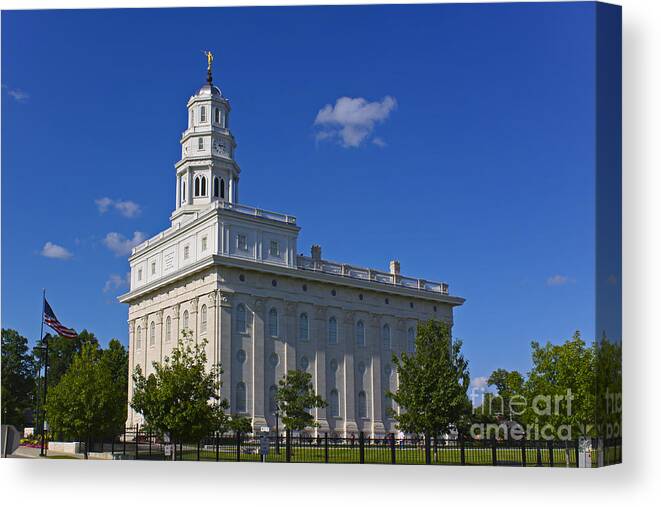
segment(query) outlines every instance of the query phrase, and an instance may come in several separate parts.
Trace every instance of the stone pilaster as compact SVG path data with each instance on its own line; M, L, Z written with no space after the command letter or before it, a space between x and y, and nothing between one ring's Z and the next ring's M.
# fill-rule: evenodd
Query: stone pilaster
M180 318L180 304L176 304L172 306L172 334L171 338L172 342L172 347L176 347L181 339Z
M192 333L196 344L198 343L199 339L198 315L198 311L199 297L193 297L189 302L189 329Z
M133 426L134 422L134 412L130 405L131 399L132 401L133 386L132 374L135 367L135 342L134 338L135 322L134 320L129 320L128 323L128 394L127 398L128 402L127 417L126 426Z
M345 436L358 433L358 427L356 421L356 392L354 366L355 360L354 356L355 342L355 316L353 312L347 312L343 321L344 328L343 332L344 342L344 366L343 370L344 380L341 413L344 419L344 428Z
M290 370L296 369L296 346L298 329L297 308L296 303L291 302L287 302L285 306L285 320L284 325L285 329L284 348L283 369L285 374Z
M326 355L327 331L327 313L325 307L315 307L311 338L315 351L314 377L316 393L321 396L324 400L328 401L328 396L326 382ZM317 408L315 411L315 417L319 426L315 430L316 435L322 434L330 430L327 420L327 408Z
M252 369L252 402L253 428L258 431L261 426L268 425L265 416L266 411L265 402L265 390L264 371L265 367L264 348L264 342L266 333L265 326L265 301L261 298L255 298L252 340L253 352L252 356L253 360Z
M221 293L219 299L219 342L220 360L223 370L222 378L223 382L221 389L221 396L226 399L232 404L233 400L232 395L234 391L234 387L232 384L232 334L233 330L232 319L232 305L230 295L226 293Z
M370 412L372 423L372 436L382 436L385 432L382 416L383 412L382 401L383 395L381 378L382 378L381 370L382 366L381 355L382 344L381 329L381 318L377 315L373 315L369 320L369 336L370 334L369 346L371 351L372 361L370 374L371 376L371 396L372 406Z

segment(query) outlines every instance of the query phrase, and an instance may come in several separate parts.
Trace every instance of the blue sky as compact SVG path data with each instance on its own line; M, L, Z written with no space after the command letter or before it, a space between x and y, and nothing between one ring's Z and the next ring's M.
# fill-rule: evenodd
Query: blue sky
M565 340L578 328L590 339L594 333L594 192L595 36L592 3L476 5L2 12L2 326L16 329L33 340L38 336L42 286L59 318L68 326L91 329L104 344L114 336L127 343L127 308L116 301L129 265L121 250L130 239L151 236L166 228L175 197L174 164L179 158L179 137L186 124L186 101L205 78L204 48L216 52L215 79L233 106L232 129L239 144L236 157L242 169L241 202L296 215L302 228L298 250L307 252L312 243L321 243L326 258L384 269L392 257L401 260L403 274L448 282L452 293L468 299L455 313L455 335L462 339L473 377L486 376L496 367L529 369L530 340Z

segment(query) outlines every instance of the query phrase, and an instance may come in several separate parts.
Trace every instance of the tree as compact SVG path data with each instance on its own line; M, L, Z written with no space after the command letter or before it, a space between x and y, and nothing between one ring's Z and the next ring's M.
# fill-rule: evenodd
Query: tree
M123 407L125 394L117 387L108 361L103 361L103 353L94 343L86 343L79 354L75 355L69 368L55 387L49 390L46 402L46 418L51 428L56 432L89 443L92 439L114 436L124 421ZM85 459L89 449L85 445Z
M110 371L113 386L114 396L119 400L117 406L113 409L112 413L114 433L118 434L123 431L127 417L128 387L128 350L116 339L111 339L108 344L107 348L102 350L100 359L104 367Z
M252 425L250 420L248 417L237 415L232 415L229 420L228 427L232 432L248 433L252 433Z
M206 341L195 344L190 334L183 331L183 338L169 356L161 363L153 362L154 373L146 377L138 366L133 374L134 390L131 407L143 416L146 429L161 435L169 435L172 442L196 442L214 431L220 431L227 427L228 420L225 411L229 406L227 400L221 399L220 394L222 369L219 364L213 365L208 371L205 350Z
M86 330L82 330L75 338L69 338L58 335L47 335L48 345L48 388L54 387L60 380L67 371L72 363L75 356L81 352L85 344L90 344L98 347L99 343L94 334ZM40 369L43 365L46 353L40 348L45 346L44 340L39 340L34 355L38 363Z
M27 339L12 329L1 329L1 341L2 347L1 354L2 362L1 385L2 407L2 424L10 424L20 428L24 427L26 420L26 414L33 405L35 367L27 345Z
M282 422L287 430L302 430L308 427L318 427L319 425L310 412L312 408L322 408L328 405L315 391L311 381L311 374L303 371L295 370L290 370L284 378L279 381L278 389L276 395L276 401L279 410L282 415Z
M595 359L594 348L587 346L577 330L571 339L560 345L547 344L543 346L536 342L532 342L532 368L524 385L528 401L524 416L525 421L529 424L535 424L541 427L547 425L559 432L563 428L570 430L573 437L594 434L595 397L594 392L594 371Z
M463 432L469 424L471 412L471 405L467 393L470 382L468 364L461 353L461 340L452 341L449 324L433 320L419 326L415 346L416 352L412 354L402 353L401 358L393 354L393 360L399 376L399 387L395 393L390 392L386 393L403 409L401 413L391 412L401 430L408 433L424 434L427 439L456 429Z
M488 380L487 384L496 388L497 396L490 398L488 409L490 414L494 416L501 416L507 420L513 420L513 415L512 411L513 405L512 401L514 396L523 395L525 379L517 370L510 371L500 368L492 372Z

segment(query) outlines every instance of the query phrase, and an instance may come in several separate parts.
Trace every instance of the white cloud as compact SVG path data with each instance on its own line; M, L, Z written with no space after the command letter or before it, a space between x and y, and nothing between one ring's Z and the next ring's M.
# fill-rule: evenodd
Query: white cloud
M21 103L26 102L29 98L29 94L23 90L11 88L3 84L2 88L6 89L9 96L10 96L17 102Z
M116 232L111 232L107 234L103 241L106 246L117 256L122 256L130 254L133 248L145 241L145 234L139 231L135 231L132 239L128 239L121 234Z
M107 212L112 208L118 211L123 216L127 218L133 218L137 216L141 213L141 208L139 204L129 200L122 200L120 199L114 200L108 197L103 197L95 200L97 206L100 213L103 214Z
M316 140L337 139L343 147L359 147L372 133L376 124L386 120L397 105L396 98L387 95L382 101L370 102L364 98L341 97L337 99L335 105L327 104L319 111L313 124L321 129L316 133ZM385 146L385 142L380 138L376 138L372 141L381 147Z
M372 139L372 143L382 148L387 146L387 144L383 139L379 137L376 137Z
M472 389L477 390L486 390L488 386L488 378L483 376L479 376L481 377L476 377L471 380L471 385Z
M63 247L54 243L50 242L46 242L42 249L41 254L44 257L62 260L67 260L71 258L73 254Z
M105 284L103 290L104 293L117 290L124 287L128 287L129 283L130 273L126 273L125 277L115 274L111 274Z
M573 281L572 279L565 275L557 274L547 278L546 282L548 286L560 286L565 285Z

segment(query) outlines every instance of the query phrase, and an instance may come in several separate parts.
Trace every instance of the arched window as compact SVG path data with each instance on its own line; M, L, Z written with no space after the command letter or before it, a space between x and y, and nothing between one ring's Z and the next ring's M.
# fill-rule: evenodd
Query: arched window
M215 123L220 123L220 110L219 108L215 108Z
M223 199L225 198L225 184L223 179L221 179L220 182L220 198Z
M205 106L201 106L200 111L200 121L202 122L206 122L206 108Z
M194 181L194 197L199 197L200 195L200 178L201 177L197 176Z
M365 345L365 329L364 324L362 320L359 320L356 325L356 345L362 347L366 346Z
M269 403L270 411L274 413L277 409L277 388L275 385L271 385L269 389Z
M207 329L207 307L208 306L204 305L201 308L201 312L200 333L206 333Z
M187 331L189 328L189 314L187 310L185 310L183 314L183 319L182 325L183 329Z
M340 411L339 394L337 389L332 389L330 393L330 413L331 417L340 417Z
M331 317L329 320L328 325L328 343L331 344L337 344L337 321L335 317Z
M201 151L204 149L204 138L200 137L198 139L198 150Z
M205 176L202 176L201 179L201 194L202 196L206 196L207 194L207 180Z
M304 341L308 341L309 337L309 329L308 316L306 313L302 313L299 318L299 340Z
M360 391L358 394L358 416L361 418L366 418L368 417L367 412L367 400L365 391Z
M246 412L247 401L246 398L246 385L242 382L238 382L236 389L236 408L235 406L237 412Z
M407 350L410 354L415 353L415 331L413 327L409 327L407 333Z
M240 304L237 306L236 319L236 328L237 332L242 333L246 332L246 309L244 304Z
M270 336L274 337L278 336L278 313L275 308L271 308L269 312L269 332Z
M213 196L215 197L219 197L220 193L219 188L219 180L216 176L214 179L213 190Z
M149 344L152 348L155 344L155 323L152 321L150 325L149 338Z
M165 340L166 342L170 342L171 338L171 318L169 315L166 319L166 327Z
M136 332L136 349L141 349L142 345L141 328L141 326L138 326Z
M383 347L386 351L391 349L391 339L390 326L387 324L385 324L382 329L382 333Z

